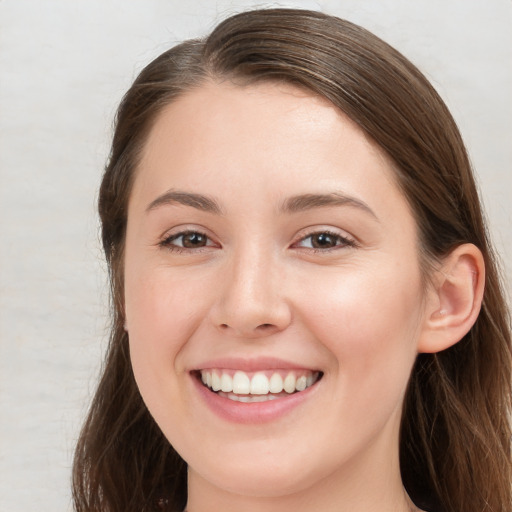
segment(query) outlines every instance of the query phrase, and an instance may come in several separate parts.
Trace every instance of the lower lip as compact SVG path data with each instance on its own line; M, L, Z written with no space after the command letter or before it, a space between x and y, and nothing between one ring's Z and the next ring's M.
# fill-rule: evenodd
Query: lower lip
M191 377L200 396L212 412L223 419L230 422L250 424L267 423L278 419L302 404L314 393L317 387L318 381L312 386L303 391L294 393L284 397L268 401L247 403L234 401L224 397L220 396L202 384L198 378L191 374Z

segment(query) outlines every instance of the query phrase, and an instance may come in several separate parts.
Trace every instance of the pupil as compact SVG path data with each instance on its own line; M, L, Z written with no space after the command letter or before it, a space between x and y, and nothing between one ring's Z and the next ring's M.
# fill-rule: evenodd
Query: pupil
M206 245L206 237L203 235L199 233L189 233L183 237L183 246L187 248L201 247Z
M312 243L313 247L318 248L332 247L335 245L335 241L333 236L326 233L320 233L322 234L315 235L313 238Z

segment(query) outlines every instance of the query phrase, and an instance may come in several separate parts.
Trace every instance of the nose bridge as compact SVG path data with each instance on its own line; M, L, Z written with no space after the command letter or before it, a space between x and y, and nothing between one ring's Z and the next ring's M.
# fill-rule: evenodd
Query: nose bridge
M259 248L254 244L250 244L239 252L239 254L233 258L233 277L232 286L236 295L240 292L241 298L250 299L255 304L259 303L263 304L272 298L272 291L274 268L276 265L275 259L269 250L265 248Z
M285 298L282 280L282 273L277 256L270 248L253 240L254 243L248 243L233 253L226 263L229 268L225 274L225 282L222 283L216 307L216 324L224 330L228 329L233 333L241 336L252 337L273 332L284 329L290 320L290 311Z

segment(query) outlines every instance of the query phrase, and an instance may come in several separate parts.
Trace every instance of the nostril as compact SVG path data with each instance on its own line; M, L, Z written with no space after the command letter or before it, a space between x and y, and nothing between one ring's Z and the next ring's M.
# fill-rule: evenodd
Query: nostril
M279 329L274 324L268 323L263 323L265 324L261 324L256 327L255 332L257 332L260 334L269 335L273 333Z
M262 335L271 334L275 330L277 330L277 328L274 324L270 323L266 323L258 325L248 330L242 329L239 330L233 327L226 323L222 323L218 325L218 329L224 332L233 331L233 333L237 333L238 335L251 338L255 336Z

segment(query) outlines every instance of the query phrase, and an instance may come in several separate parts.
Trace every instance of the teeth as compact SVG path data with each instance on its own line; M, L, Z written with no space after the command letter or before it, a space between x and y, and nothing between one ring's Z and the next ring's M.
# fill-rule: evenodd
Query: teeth
M307 384L307 380L306 376L301 376L296 380L295 387L297 391L302 391L306 389Z
M269 379L262 373L256 373L251 380L250 390L250 394L259 395L265 395L269 393Z
M233 389L233 381L231 377L227 374L223 373L221 376L221 391L226 392L231 392Z
M233 393L229 393L219 392L218 394L223 397L229 399L233 401L237 401L245 403L249 403L260 402L275 400L282 397L281 395L277 394L272 394L270 393L266 395L248 395L250 394L242 395L238 395ZM284 392L283 395L288 396Z
M212 382L211 387L213 391L219 391L221 388L221 379L217 373L213 371L212 376Z
M233 381L233 389L234 393L241 394L246 394L250 393L250 389L251 383L249 378L244 372L238 371L234 374Z
M302 391L311 386L318 380L319 373L306 370L298 371L262 371L251 374L238 370L234 372L227 370L200 370L202 383L214 391L219 392L230 399L245 402L253 402L276 398L278 393L284 395ZM256 398L262 396L261 400Z
M296 380L294 375L290 373L291 374L288 374L284 380L283 386L285 391L288 393L292 393L296 390L295 389Z
M281 377L278 373L274 373L270 379L269 384L269 389L271 393L279 393L284 390L283 389L283 380Z

